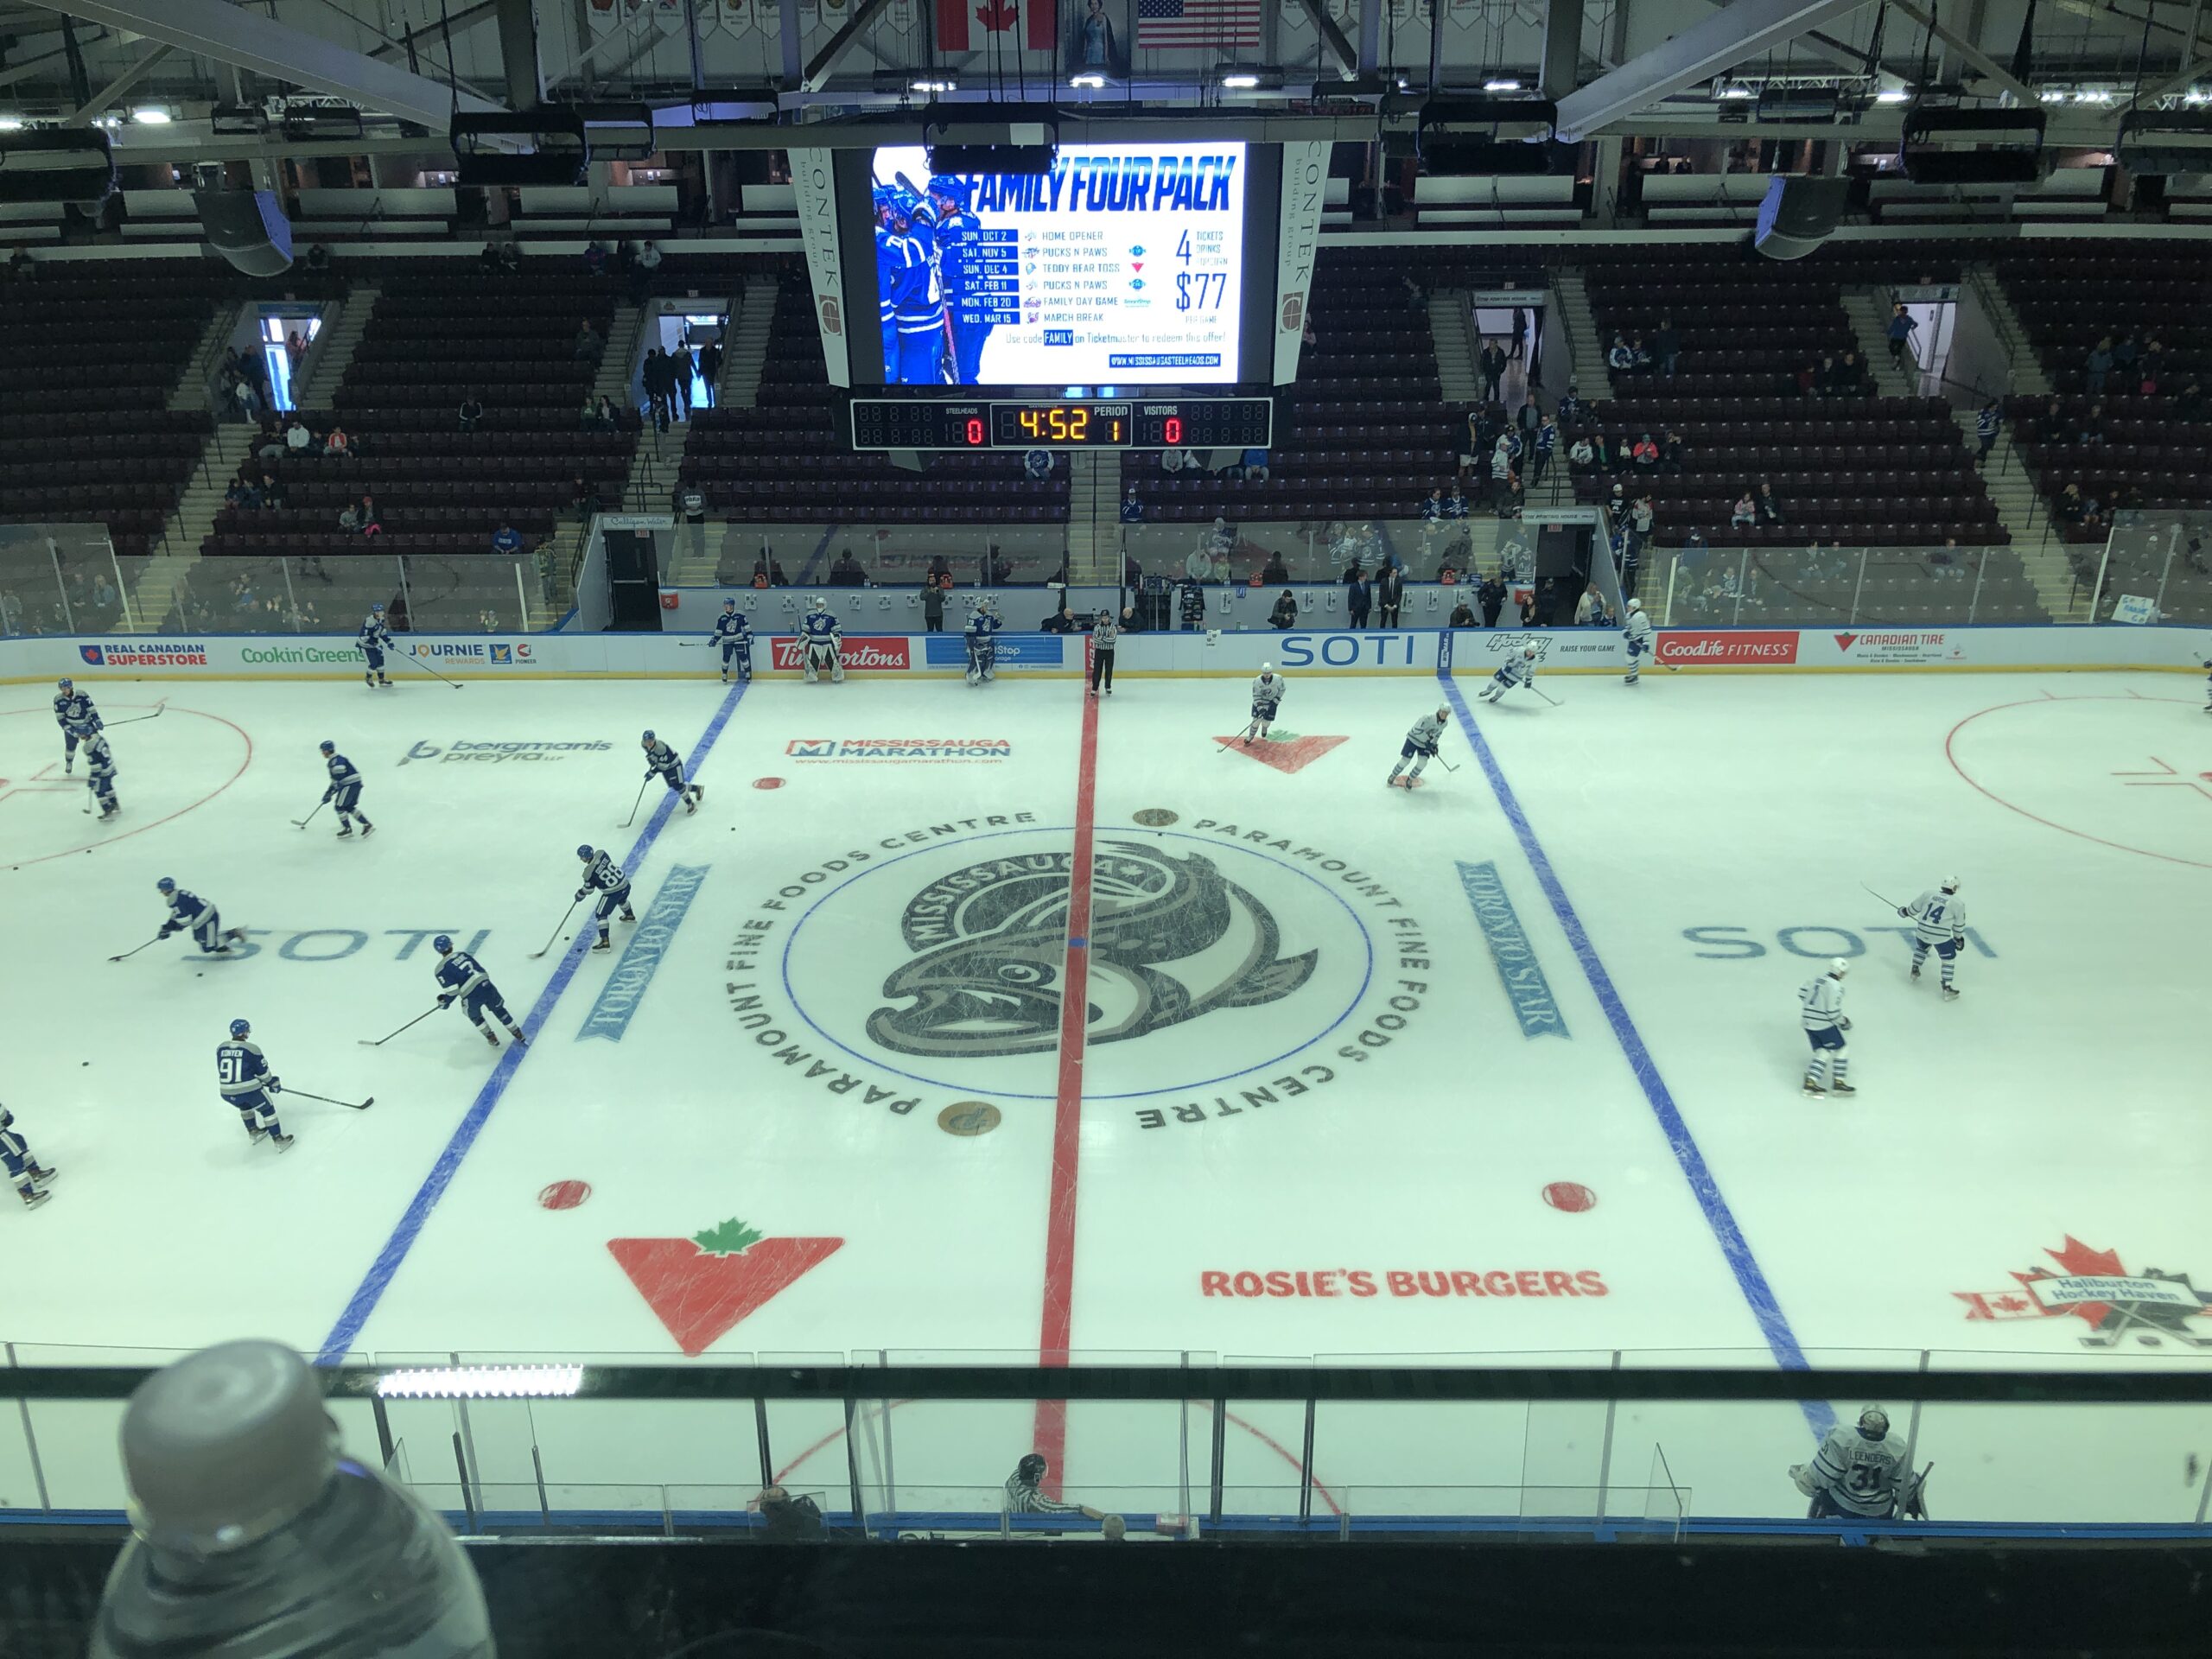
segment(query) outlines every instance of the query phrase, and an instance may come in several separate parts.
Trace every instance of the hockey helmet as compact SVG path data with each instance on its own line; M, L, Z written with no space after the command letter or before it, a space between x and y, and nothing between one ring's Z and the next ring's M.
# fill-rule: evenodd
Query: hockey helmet
M928 180L926 188L929 196L950 202L959 210L964 212L969 207L970 188L967 180L948 175L933 175Z
M1960 878L1953 874L1945 878L1942 883L1942 890L1947 893L1955 893L1961 886Z
M334 743L328 740L324 740L318 745L319 752L327 756L334 753Z
M1626 609L1630 612L1637 612L1643 608L1639 599L1630 598L1626 601Z
M1441 722L1448 722L1450 716L1450 709L1446 707L1440 706L1436 711L1435 717Z
M1838 957L1831 960L1829 973L1829 976L1842 978L1848 971L1848 963L1845 958Z
M1878 1407L1870 1405L1863 1409L1858 1420L1857 1427L1859 1433L1867 1440L1878 1441L1886 1437L1890 1431L1891 1421L1886 1412Z
M451 954L454 949L453 942L450 937L442 933L435 937L432 942L434 949L442 956Z
M1041 1480L1048 1467L1047 1460L1042 1454L1033 1452L1021 1457L1017 1465L1016 1479L1024 1484L1035 1484Z
M1527 659L1533 660L1536 658L1539 653L1535 645L1529 645L1523 648L1523 657Z
M648 728L642 733L641 742L643 746L651 747L656 741L656 733L652 729Z
M380 602L372 604L371 612L372 615L381 616L385 613L385 607Z
M0 1107L0 1130L4 1130L13 1126L15 1120L12 1111L3 1107Z
M1263 677L1273 674L1272 663L1263 662L1260 672Z
M734 610L737 601L733 598L725 598L722 607L727 611Z
M67 677L57 681L58 690L66 692L73 691L73 681Z
M810 609L816 611L827 610L826 601L823 595L817 594L810 595L809 601Z
M165 893L175 892L176 885L173 879L166 876L158 880L156 883L157 890Z
M576 849L577 855L582 861L589 862L594 855L594 850L589 844L582 844Z
M250 1022L241 1017L232 1020L229 1024L229 1033L232 1039L244 1039L249 1034L251 1028Z
M893 187L878 181L872 183L872 201L879 218L894 207L896 194Z

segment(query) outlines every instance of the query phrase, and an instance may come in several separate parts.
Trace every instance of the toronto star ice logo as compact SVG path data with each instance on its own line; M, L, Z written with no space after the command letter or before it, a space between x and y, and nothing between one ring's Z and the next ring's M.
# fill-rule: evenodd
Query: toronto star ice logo
M868 1035L887 1048L915 1055L1004 1056L1045 1052L1056 1046L1060 1024L1071 855L1058 852L1005 856L971 864L931 882L908 900L900 920L904 943L914 954L884 979L881 994L899 1005L878 1007L867 1022ZM1175 855L1140 842L1102 842L1094 857L1085 1041L1092 1045L1132 1039L1224 1008L1257 1007L1287 997L1306 982L1317 963L1316 950L1282 957L1280 929L1269 909L1201 855Z
M1968 1305L1968 1321L2074 1317L2088 1325L2091 1333L2079 1338L2085 1348L2112 1348L2131 1332L2144 1345L2155 1346L2170 1340L2200 1350L2212 1346L2212 1294L2196 1290L2187 1273L2174 1274L2151 1266L2137 1275L2127 1273L2117 1251L2095 1250L2069 1236L2061 1249L2045 1251L2060 1271L2041 1267L2012 1273L2018 1289L1953 1293Z

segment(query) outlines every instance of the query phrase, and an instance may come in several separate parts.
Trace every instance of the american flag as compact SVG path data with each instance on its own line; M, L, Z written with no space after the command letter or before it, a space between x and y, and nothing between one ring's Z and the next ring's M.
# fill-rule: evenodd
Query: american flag
M1139 0L1135 43L1139 49L1164 49L1224 46L1257 48L1261 43L1261 0Z

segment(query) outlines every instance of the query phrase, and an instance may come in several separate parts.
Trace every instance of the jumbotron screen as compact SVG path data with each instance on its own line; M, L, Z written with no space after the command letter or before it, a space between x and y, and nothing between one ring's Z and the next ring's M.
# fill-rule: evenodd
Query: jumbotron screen
M874 219L875 296L887 385L1114 386L1227 385L1239 380L1244 327L1249 156L1242 142L1062 146L1049 175L931 175L922 147L878 148L871 156L868 202Z

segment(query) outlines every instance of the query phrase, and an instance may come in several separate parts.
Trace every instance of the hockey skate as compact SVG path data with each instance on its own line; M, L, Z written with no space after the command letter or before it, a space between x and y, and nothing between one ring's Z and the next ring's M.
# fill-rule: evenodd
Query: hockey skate
M527 1040L523 1031L518 1027L511 1026L508 1027L512 1041L518 1046L524 1046Z
M1942 1000L1947 1001L1957 1000L1961 993L1955 987L1947 985L1942 988Z
M480 1032L489 1046L496 1049L499 1047L499 1040L495 1033L487 1027L480 1027Z
M1803 1081L1802 1091L1806 1096L1813 1098L1821 1098L1825 1096L1827 1090L1812 1078L1808 1077Z
M351 823L342 823L336 833L336 838L350 838L353 833Z
M594 951L607 951L611 950L611 938L603 933L591 948Z
M257 1144L267 1137L267 1131L257 1125L250 1124L246 1126L250 1144Z
M804 681L808 683L818 683L818 676L816 670L810 664L806 669L804 674Z
M1853 1096L1858 1092L1854 1087L1847 1082L1839 1081L1830 1084L1828 1092L1834 1096Z
M51 1183L55 1178L58 1173L54 1168L41 1166L35 1164L29 1166L27 1172L35 1182Z
M1922 965L1916 962L1911 967L1910 972L1910 978L1916 982L1921 978L1922 973Z
M272 1132L269 1137L280 1154L289 1150L296 1141L296 1137L289 1134Z
M35 1209L45 1204L50 1197L50 1193L43 1190L33 1189L21 1193L23 1206L28 1210Z
M364 840L373 832L374 826L365 819L359 821L359 834Z
M245 937L243 929L233 928L226 931L222 938L227 942L242 942Z

